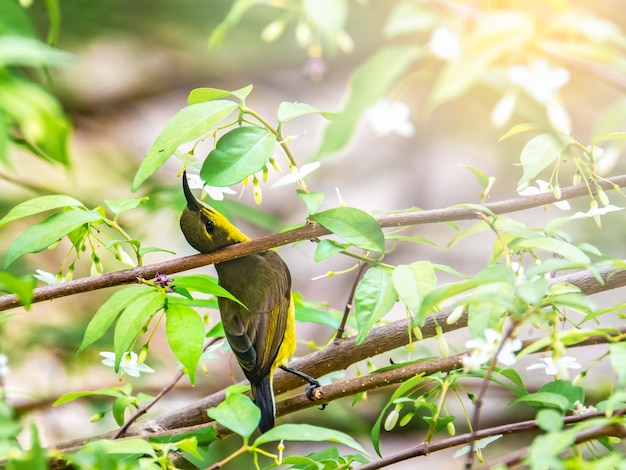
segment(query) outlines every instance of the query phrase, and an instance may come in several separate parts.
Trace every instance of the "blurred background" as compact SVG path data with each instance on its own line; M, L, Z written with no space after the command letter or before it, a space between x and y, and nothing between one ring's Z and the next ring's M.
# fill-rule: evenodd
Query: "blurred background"
M0 179L0 217L16 203L40 195L37 190L74 196L89 207L123 196L150 196L145 207L123 214L119 222L145 246L160 246L181 256L194 253L180 233L177 220L184 204L177 175L181 164L172 159L133 195L129 186L142 159L167 121L186 104L187 94L196 86L232 90L255 84L246 104L264 116L273 116L281 101L304 102L322 110L338 111L345 102L351 72L384 43L383 22L397 2L352 2L345 28L354 41L354 51L323 55L323 77L311 77L312 58L295 43L293 25L272 44L260 40L262 31L276 16L276 10L261 5L250 11L217 48L209 48L209 37L233 4L222 0L160 0L108 1L62 0L58 47L74 55L69 67L50 69L47 82L73 122L70 168L47 164L23 152L12 158L9 172L26 185ZM527 135L497 141L509 129L492 126L489 118L497 98L491 90L480 88L432 111L425 106L431 86L426 70L416 70L426 77L402 91L402 100L409 105L414 135L380 137L363 121L347 149L322 160L321 168L306 179L312 190L326 193L324 208L336 207L341 201L370 212L417 208L432 209L479 201L481 188L465 165L476 167L495 178L489 201L518 197L516 186L522 172L516 165ZM99 403L76 402L51 410L48 405L64 392L114 386L118 381L112 370L100 365L99 350L111 350L110 337L76 357L86 324L112 289L33 305L30 311L14 310L2 325L0 350L10 355L12 374L5 380L10 401L39 424L45 445L113 429L112 419L88 425L88 418L99 411ZM448 265L468 275L485 268L494 240L485 233L464 238L448 250L446 245L457 232L444 224L414 227L406 233L422 236L438 244L409 244L400 246L385 259L391 264L420 259ZM324 277L328 271L338 272L353 266L352 260L335 257L315 264L313 242L279 249L291 269L295 289L308 300L327 303L332 309L343 311L355 273ZM250 187L237 186L230 200L267 215L234 220L245 233L254 238L303 221L308 213L291 186L270 189L271 183L287 171L287 164L278 157L284 173L270 173L270 182L262 185L263 204L257 207ZM562 93L573 122L573 135L584 143L607 105L623 97L623 90L576 71ZM326 425L358 436L360 442L370 450L368 433L391 390L380 390L352 408L351 399L333 403L323 412L313 409L281 420ZM152 411L156 414L170 411L242 379L239 368L227 351L208 365L208 376L201 374L193 390L184 380ZM326 120L315 114L289 123L284 132L296 137L291 146L299 165L315 158ZM163 336L154 341L147 363L158 373L130 381L140 390L155 394L177 369ZM578 242L589 241L616 258L626 256L621 230L599 230L589 218L567 226ZM59 248L19 259L11 269L18 274L29 274L38 269L56 273L66 252ZM382 437L384 454L420 443L422 424L417 420ZM593 8L594 13L626 27L622 1L568 2L576 6ZM299 323L300 356L311 351L307 343L325 344L333 333L329 328ZM514 215L531 227L540 227L560 210L552 206ZM418 343L414 351L398 350L389 355L397 361L438 354L436 343ZM42 1L35 1L27 10L42 38L47 34L49 18ZM483 426L511 421L502 415L502 405L512 398L499 391L488 399L497 413L482 420ZM0 237L5 247L33 221L27 219L2 228ZM592 369L599 393L613 383L605 367ZM454 352L463 351L468 332L447 335ZM618 211L602 217L604 228L623 225L624 215ZM624 294L621 290L593 297L599 306ZM168 252L146 255L146 265L174 257ZM125 268L112 257L103 260L106 272ZM520 406L505 410L512 415L531 417L531 409ZM89 275L89 264L76 266L75 278ZM572 201L573 210L588 210L589 200ZM528 386L541 385L545 377L528 375ZM582 348L576 352L580 361L597 356ZM626 165L618 160L611 174L623 174ZM389 356L372 359L376 367L388 364ZM613 203L623 206L622 195L609 193ZM414 468L415 460L389 468ZM214 452L227 453L228 440ZM445 462L454 450L440 453ZM445 468L461 468L454 460ZM438 282L451 281L442 274ZM405 315L399 308L396 320ZM474 223L459 223L466 229Z

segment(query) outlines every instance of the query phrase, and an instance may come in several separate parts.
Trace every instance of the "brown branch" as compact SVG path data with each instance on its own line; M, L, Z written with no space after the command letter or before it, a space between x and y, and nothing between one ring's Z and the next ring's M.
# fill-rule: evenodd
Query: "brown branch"
M464 434L444 439L434 443L422 443L418 445L361 466L358 470L374 470L417 457L429 455L434 452L439 451L469 443L473 438L472 432L469 432ZM530 431L539 429L536 419L524 421L497 426L482 430L477 431L475 435L477 439L482 439L499 435L507 435ZM573 424L594 418L606 417L604 412L596 412L582 415L571 415L563 418L563 424ZM616 415L621 415L625 413L626 409L616 410ZM588 436L586 431L578 436ZM498 461L499 465L506 462ZM490 468L496 467L495 462ZM601 436L596 433L596 438ZM509 468L508 464L503 466ZM506 463L510 463L507 458Z
M334 371L345 369L355 363L408 344L415 340L409 333L409 324L407 320L401 320L373 329L363 343L357 345L354 337L336 340L323 350L317 351L290 363L292 367L312 376L319 377ZM406 368L396 369L385 374L375 374L321 387L322 399L313 403L302 394L277 402L277 415L280 416L321 404L362 391L385 386L404 380L407 373L409 377L421 373L430 373L434 370L453 370L459 367L461 354L437 359ZM225 391L219 391L173 412L132 425L127 431L128 436L172 435L204 427L210 421L206 413L207 408L215 407L225 399ZM601 271L602 278L610 281L601 284L589 273L569 275L555 278L551 282L569 282L580 287L583 293L588 295L612 289L626 285L626 271L618 272L606 269ZM451 326L445 321L449 311L428 317L421 330L424 339L436 336L437 324L447 333L467 326L467 318L465 314ZM276 395L301 387L304 383L292 374L277 370L274 380L274 387ZM67 450L74 450L92 440L112 437L114 432L107 433L61 444L59 448ZM606 343L606 338L594 337L579 345L586 345L593 341ZM620 278L621 284L615 281Z
M222 262L299 241L312 239L329 234L328 230L316 223L310 223L292 230L255 239L248 242L232 245L212 253L192 255L155 264L75 280L65 283L34 289L33 303L62 297L136 282L137 278L152 279L157 273L171 274L199 267ZM476 219L478 210L474 207L453 206L449 208L383 215L376 219L383 228ZM541 194L510 199L483 205L485 209L496 214L503 214L533 208L558 201L551 191ZM588 187L584 184L562 188L561 200L570 199L588 194ZM626 174L596 182L606 190L626 186ZM15 294L0 296L0 311L21 306Z

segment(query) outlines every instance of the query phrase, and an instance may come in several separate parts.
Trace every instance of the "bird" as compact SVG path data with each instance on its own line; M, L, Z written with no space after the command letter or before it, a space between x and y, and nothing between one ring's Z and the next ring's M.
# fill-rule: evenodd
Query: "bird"
M272 250L268 250L216 264L219 284L236 297L244 306L228 298L218 297L218 305L226 338L245 376L250 383L254 401L261 411L259 430L263 433L275 426L275 403L273 387L273 377L275 370L279 367L308 381L310 385L306 390L307 396L312 399L312 391L321 385L317 380L299 371L290 368L286 365L296 349L295 311L291 288L291 275L288 267L279 254ZM200 253L209 253L228 246L250 240L222 214L207 204L195 198L189 187L185 170L183 174L183 190L187 204L180 217L180 228L188 243Z

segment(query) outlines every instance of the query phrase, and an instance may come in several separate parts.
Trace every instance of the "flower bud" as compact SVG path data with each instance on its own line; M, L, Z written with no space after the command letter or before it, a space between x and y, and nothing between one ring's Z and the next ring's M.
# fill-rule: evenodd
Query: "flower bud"
M277 40L281 36L284 31L285 27L285 22L281 20L275 20L268 24L263 30L261 34L261 39L266 42L273 42Z

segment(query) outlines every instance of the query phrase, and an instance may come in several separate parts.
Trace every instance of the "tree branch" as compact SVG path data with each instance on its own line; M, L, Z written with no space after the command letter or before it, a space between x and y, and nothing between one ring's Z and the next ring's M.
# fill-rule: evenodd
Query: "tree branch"
M138 278L151 279L158 273L171 274L222 262L299 241L312 239L330 234L328 230L316 223L312 222L292 230L255 239L247 242L229 246L212 253L192 255L150 265L75 280L65 283L38 288L34 290L33 303L62 297L136 282ZM384 215L376 218L380 225L385 228L464 220L477 219L478 212L475 207L454 206L449 208ZM521 197L485 204L484 208L496 214L503 214L537 207L550 204L559 200L565 200L589 194L588 186L584 184L562 188L561 199L556 199L552 191L531 196ZM597 182L603 189L608 190L626 186L626 175L621 175ZM21 306L15 294L0 296L0 311Z

